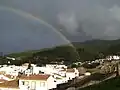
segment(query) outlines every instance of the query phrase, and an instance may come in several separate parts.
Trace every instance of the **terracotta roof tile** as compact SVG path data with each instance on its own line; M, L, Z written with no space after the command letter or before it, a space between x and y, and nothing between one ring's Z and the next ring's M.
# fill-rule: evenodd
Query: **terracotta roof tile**
M75 70L73 69L67 69L66 73L67 72L75 72Z
M1 73L2 75L5 74L5 71L0 71L0 75Z
M15 76L9 75L3 75L6 77L10 79L11 79Z
M20 77L20 79L25 80L47 80L50 76L51 75L46 75L42 74L44 75L33 75L25 76L25 75Z
M0 83L2 83L8 80L3 79L0 79Z
M0 87L5 88L19 88L18 81L19 80L13 80L11 81L7 81L3 83L0 83Z

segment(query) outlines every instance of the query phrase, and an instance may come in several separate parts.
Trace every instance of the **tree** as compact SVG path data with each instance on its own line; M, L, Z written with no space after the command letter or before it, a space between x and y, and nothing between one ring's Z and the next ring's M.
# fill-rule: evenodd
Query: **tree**
M104 54L103 53L99 53L96 55L96 59L101 59L105 58Z
M28 70L29 69L31 68L31 61L29 60Z
M79 67L75 64L72 64L71 67L72 68L76 68Z

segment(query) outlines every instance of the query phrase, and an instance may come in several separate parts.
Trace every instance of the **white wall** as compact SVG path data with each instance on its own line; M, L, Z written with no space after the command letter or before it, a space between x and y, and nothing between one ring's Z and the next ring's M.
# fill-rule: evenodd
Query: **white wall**
M110 56L106 59L110 60L115 59L117 60L120 59L120 56L114 56L116 55L112 56Z
M36 90L48 90L54 88L56 88L56 83L55 85L54 78L51 76L50 76L47 81L37 80L19 80L19 87L23 87L22 82L23 81L28 81L29 83L30 89L31 87L31 85L32 81L36 82ZM45 84L45 86L41 86L44 82ZM40 83L41 83L41 84L40 85Z
M66 78L68 81L70 77L70 80L74 78L75 78L75 73L71 72L67 72L66 74Z
M29 89L33 88L31 86L32 82L36 82L36 89L34 90L48 90L47 87L47 82L46 81L34 80L19 80L19 87L23 87L22 82L23 81L28 81L29 83L29 85L27 85L31 88ZM44 87L40 86L41 84L39 83L45 83L45 86ZM25 85L24 84L24 86L25 86Z
M55 79L51 76L50 76L47 81L48 90L49 89L56 88L56 83L54 81Z

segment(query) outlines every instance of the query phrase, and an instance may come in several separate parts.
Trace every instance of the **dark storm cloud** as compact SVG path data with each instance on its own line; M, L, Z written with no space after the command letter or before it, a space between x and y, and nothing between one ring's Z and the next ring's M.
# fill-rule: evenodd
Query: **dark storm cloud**
M18 52L26 50L35 50L43 48L53 47L59 45L68 44L69 42L60 34L55 31L54 30L54 29L45 23L41 21L38 20L40 19L35 18L32 16L23 12L18 11L9 8L9 9L4 7L0 7L0 40L0 51L5 52L3 53Z
M47 22L51 24L55 27L59 29L59 28L61 29L60 31L65 34L68 38L72 40L76 40L80 41L85 39L85 40L91 37L91 38L106 39L115 39L120 38L119 33L120 35L120 29L119 31L120 25L120 0L0 0L0 5L16 8L14 9L20 9L24 11L32 14L32 15L43 19Z

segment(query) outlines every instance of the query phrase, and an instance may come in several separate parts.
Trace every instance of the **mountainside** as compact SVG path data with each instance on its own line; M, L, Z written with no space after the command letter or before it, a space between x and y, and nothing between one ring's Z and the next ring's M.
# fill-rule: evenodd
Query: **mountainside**
M79 60L79 56L75 48L69 45L62 45L64 46L59 46L52 48L48 48L40 50L36 50L23 52L19 53L15 53L7 55L7 56L11 57L20 58L22 59L22 62L17 62L20 63L29 62L30 59L32 63L42 63L46 64L44 63L57 62L55 61L60 62L64 61L66 63L70 63L75 62Z
M81 59L85 60L89 60L97 58L102 58L98 56L101 54L103 54L103 56L105 56L111 54L119 54L120 50L120 46L119 48L120 44L120 40L90 40L92 41L81 42L83 43L79 42L73 42L73 44L77 49L81 58Z
M69 63L77 61L94 60L99 58L103 58L108 55L113 54L119 54L120 56L120 46L119 48L120 44L120 40L90 40L92 41L81 42L83 43L79 42L73 42L74 47L68 45L55 47L53 48L49 48L38 50L29 51L18 53L9 54L8 56L15 57L20 57L26 61L24 62L28 62L30 59L35 63L39 63L45 61L44 63L46 63L54 61L54 62L59 61L58 59L60 59L61 62L62 60L66 62L70 62ZM79 58L80 56L80 60ZM45 59L46 58L48 59Z

